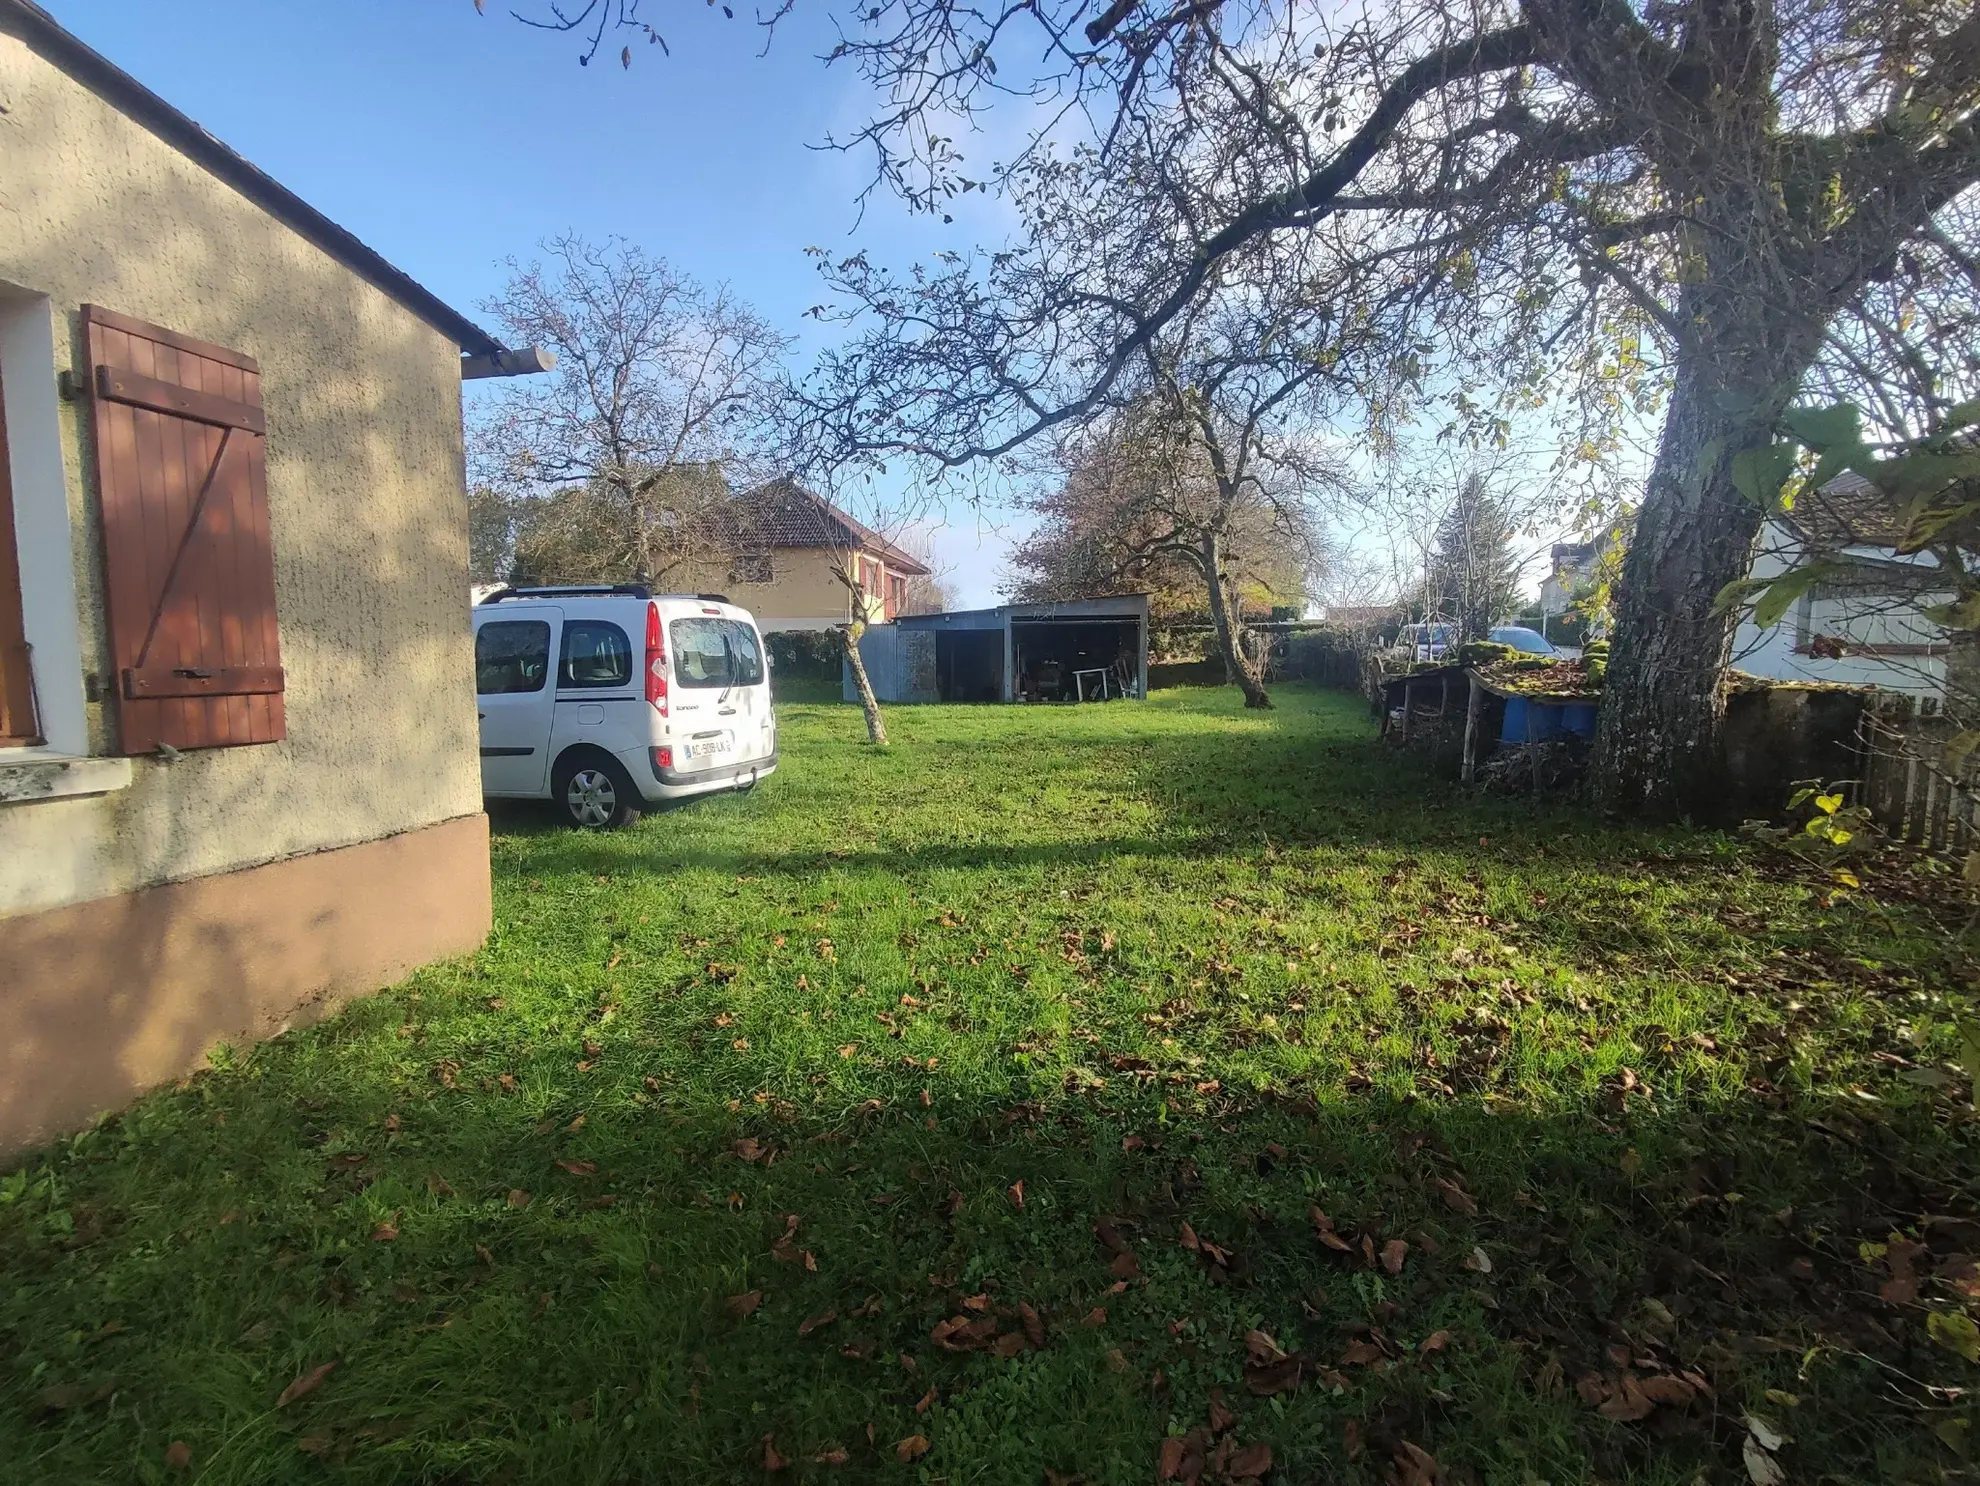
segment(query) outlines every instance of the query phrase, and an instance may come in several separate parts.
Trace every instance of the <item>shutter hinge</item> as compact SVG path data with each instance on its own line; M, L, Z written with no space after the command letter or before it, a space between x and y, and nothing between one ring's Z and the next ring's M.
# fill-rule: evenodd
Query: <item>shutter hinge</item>
M75 370L66 368L58 373L58 391L62 400L70 402L84 401L90 396L89 378L79 375Z

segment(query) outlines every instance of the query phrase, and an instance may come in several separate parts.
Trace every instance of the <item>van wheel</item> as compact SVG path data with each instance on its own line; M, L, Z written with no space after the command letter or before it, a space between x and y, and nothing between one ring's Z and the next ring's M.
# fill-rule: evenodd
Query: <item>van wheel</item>
M616 762L590 755L559 766L553 795L567 822L582 829L617 830L640 820L642 803L629 778Z

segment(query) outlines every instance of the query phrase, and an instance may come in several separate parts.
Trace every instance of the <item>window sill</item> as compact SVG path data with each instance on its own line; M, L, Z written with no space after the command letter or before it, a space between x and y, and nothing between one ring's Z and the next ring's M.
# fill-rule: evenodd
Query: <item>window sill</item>
M24 750L20 753L0 753L0 806L52 799L101 795L129 787L134 773L129 758L85 758L39 755Z

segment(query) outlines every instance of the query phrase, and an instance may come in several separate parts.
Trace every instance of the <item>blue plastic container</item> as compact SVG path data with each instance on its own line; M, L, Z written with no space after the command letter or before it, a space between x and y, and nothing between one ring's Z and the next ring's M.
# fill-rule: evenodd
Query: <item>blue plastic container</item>
M1563 722L1566 731L1585 738L1593 738L1597 724L1597 705L1592 703L1568 705L1562 708Z
M1555 736L1569 730L1563 716L1565 709L1558 705L1534 703L1519 697L1507 698L1500 739L1501 743L1517 745Z

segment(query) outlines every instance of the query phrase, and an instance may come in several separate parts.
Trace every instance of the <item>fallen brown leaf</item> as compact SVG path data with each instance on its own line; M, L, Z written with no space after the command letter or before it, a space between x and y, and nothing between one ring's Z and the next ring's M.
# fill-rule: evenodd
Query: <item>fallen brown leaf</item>
M1091 1309L1082 1320L1082 1324L1089 1327L1096 1327L1106 1325L1108 1314L1105 1308L1096 1306Z
M316 1390L338 1364L335 1360L325 1363L293 1380L279 1395L275 1407L282 1408Z
M930 1441L924 1435L914 1434L900 1441L894 1449L899 1463L909 1464L927 1454L930 1448Z
M846 1464L849 1460L849 1452L842 1447L834 1447L819 1452L812 1457L813 1462L817 1463L837 1466Z
M1007 1188L1007 1195L1013 1204L1021 1210L1024 1206L1024 1195L1025 1185L1022 1178Z
M1212 1389L1208 1417L1209 1429L1213 1435L1221 1435L1233 1427L1237 1422L1237 1416L1226 1404L1221 1389Z
M393 1242L401 1235L396 1221L397 1213L391 1218L384 1220L375 1225L370 1236L374 1242Z
M1655 1409L1655 1401L1646 1394L1636 1378L1625 1373L1616 1389L1595 1410L1605 1418L1620 1422L1634 1422L1646 1418Z
M924 1414L939 1398L938 1390L931 1386L926 1393L914 1406L914 1412L918 1415Z
M1475 1199L1458 1184L1447 1179L1437 1178L1433 1184L1447 1206L1453 1210L1465 1216L1476 1216L1478 1209Z
M1259 1442L1238 1451L1230 1456L1225 1465L1226 1474L1233 1480L1256 1479L1270 1472L1273 1462L1272 1450L1268 1443Z
M554 1163L569 1174L576 1176L587 1176L595 1173L596 1169L595 1163L583 1160L564 1159L560 1158Z
M1352 1252L1352 1246L1335 1231L1333 1222L1323 1210L1316 1205L1310 1207L1309 1216L1317 1237L1326 1246L1340 1252Z
M763 1467L766 1473L780 1472L787 1468L789 1461L776 1450L771 1435L767 1434L762 1437Z
M1290 1356L1271 1362L1253 1362L1245 1365L1244 1374L1247 1391L1260 1398L1295 1391L1300 1383L1304 1364L1299 1356Z
M1452 1336L1449 1331L1440 1329L1429 1336L1420 1344L1419 1351L1425 1355L1446 1350Z
M1020 1302L1018 1308L1020 1319L1026 1338L1034 1349L1042 1350L1046 1343L1044 1324L1037 1310L1028 1303Z
M1391 1480L1398 1486L1437 1486L1444 1478L1443 1469L1435 1457L1421 1447L1404 1439L1396 1448L1392 1457Z
M164 1464L170 1470L181 1471L191 1467L192 1455L189 1445L184 1440L174 1440L168 1445L164 1458Z
M1391 1275L1398 1275L1403 1268L1410 1246L1406 1241L1399 1239L1392 1239L1383 1245L1380 1255L1382 1267Z
M1345 1425L1343 1433L1343 1448L1346 1458L1351 1462L1358 1459L1364 1451L1365 1447L1359 1423L1350 1419Z
M513 1209L521 1209L527 1206L531 1199L531 1194L524 1189L510 1189L507 1195L507 1205Z
M802 1321L797 1329L797 1336L803 1337L823 1326L837 1320L838 1316L836 1309L828 1309Z
M749 1316L760 1306L763 1297L761 1291L755 1290L727 1297L725 1308L730 1316L739 1319Z
M991 1346L990 1350L997 1356L1008 1359L1017 1356L1027 1348L1028 1340L1022 1333L1012 1332L998 1337Z
M1384 1355L1379 1347L1373 1343L1363 1339L1357 1339L1349 1344L1342 1355L1341 1362L1343 1366L1367 1365L1381 1359Z

